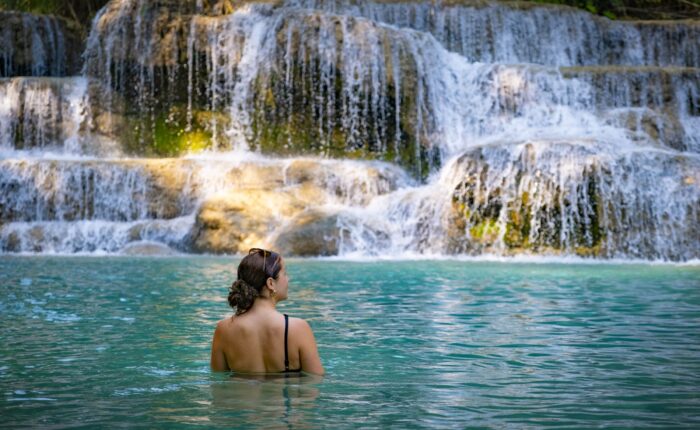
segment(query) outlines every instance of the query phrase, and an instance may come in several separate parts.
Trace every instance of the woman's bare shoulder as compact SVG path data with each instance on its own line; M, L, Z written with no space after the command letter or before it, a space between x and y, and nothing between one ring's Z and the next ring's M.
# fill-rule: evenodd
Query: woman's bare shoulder
M290 324L293 330L293 334L297 340L301 362L301 367L305 372L323 376L325 372L321 363L315 339L314 334L308 322L300 318L292 318Z
M225 333L230 331L236 323L236 320L235 322L236 317L234 316L229 316L218 321L216 325L216 331L219 332Z
M301 318L291 317L289 318L290 330L294 331L296 335L305 336L313 336L313 332L309 323L305 320Z
M232 324L231 323L235 318L235 316L228 316L228 317L220 319L221 320L217 321L217 327L224 326Z
M290 325L292 325L296 327L310 327L309 323L305 320L301 318L295 317L291 317L290 315L289 320Z

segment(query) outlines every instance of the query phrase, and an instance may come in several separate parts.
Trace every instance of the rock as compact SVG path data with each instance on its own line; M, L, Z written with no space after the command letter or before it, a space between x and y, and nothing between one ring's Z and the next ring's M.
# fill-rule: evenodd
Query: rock
M599 182L609 177L605 168L587 147L560 142L555 145L545 143L516 145L510 150L503 147L481 148L465 153L457 163L463 179L455 186L447 231L448 250L453 253L481 253L488 252L513 254L532 251L553 253L572 252L581 255L601 255L606 251L603 247L606 231L601 224L602 196ZM581 160L576 172L569 172L570 176L554 175L563 159L574 154ZM493 168L493 164L505 162L508 167L504 169L508 174Z
M323 154L335 157L377 159L395 162L410 169L415 177L424 179L432 168L440 164L434 137L438 132L425 80L420 73L421 56L412 49L415 39L410 34L379 25L371 20L328 15L322 12L287 14L276 29L277 42L274 47L265 47L271 66L260 70L252 88L252 103L247 108L252 117L250 146L267 153L296 154ZM361 72L348 70L344 65L355 58L367 59ZM327 44L320 44L319 37L336 39ZM325 112L320 118L318 112Z
M213 253L246 253L250 247L270 247L291 255L334 255L338 253L342 229L337 227L337 215L324 209L324 205L342 205L365 206L373 197L395 190L398 183L405 180L400 170L377 163L353 163L349 167L342 163L311 159L300 159L291 161L239 164L225 173L226 183L220 192L206 197L196 212L195 222L185 246L196 252ZM207 169L216 169L210 164Z
M81 77L14 77L0 80L0 92L4 105L2 132L0 136L0 146L9 146L18 149L49 148L62 149L72 153L103 156L118 155L120 151L115 121L106 121L112 115L106 115L94 101L97 83Z
M299 194L282 191L272 191L261 189L236 189L217 196L204 202L199 209L190 238L190 247L197 252L226 253L245 253L249 248L270 246L268 235L286 219L305 209L309 203L299 198Z
M21 240L17 232L12 231L5 240L5 242L2 247L2 250L6 252L17 252L21 251Z
M286 228L278 235L272 247L283 255L306 257L311 256L330 256L338 254L342 231L338 224L338 215L318 210L308 210L294 217Z
M391 161L410 168L415 177L424 178L439 162L439 153L433 142L437 127L420 65L422 59L412 48L416 38L399 30L380 25L368 19L339 17L320 12L295 13L284 10L279 24L265 29L270 34L262 46L256 47L266 58L251 71L253 78L239 83L237 73L221 73L225 70L238 70L250 43L246 25L227 15L248 2L228 0L204 3L197 9L194 2L167 1L145 3L110 2L97 18L85 50L86 74L105 84L104 104L120 117L120 141L128 154L174 156L188 151L206 148L226 149L243 139L251 149L282 155L317 155ZM368 68L359 74L339 65L367 57ZM319 47L319 32L335 37L333 53ZM98 116L97 124L106 128L115 128ZM266 2L268 11L279 5L279 1ZM240 93L251 94L238 100ZM135 87L126 82L141 82ZM231 140L231 129L237 133Z

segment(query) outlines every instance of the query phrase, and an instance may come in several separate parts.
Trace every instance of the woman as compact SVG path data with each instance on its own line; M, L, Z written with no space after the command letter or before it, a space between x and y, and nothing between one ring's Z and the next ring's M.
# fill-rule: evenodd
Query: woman
M218 322L213 338L210 364L213 371L232 371L244 373L283 373L306 372L319 375L324 374L313 333L308 323L302 319L289 317L276 311L276 304L288 297L288 278L284 261L280 255L274 252L253 248L238 266L237 279L229 289L228 301L230 306L236 310L235 315Z

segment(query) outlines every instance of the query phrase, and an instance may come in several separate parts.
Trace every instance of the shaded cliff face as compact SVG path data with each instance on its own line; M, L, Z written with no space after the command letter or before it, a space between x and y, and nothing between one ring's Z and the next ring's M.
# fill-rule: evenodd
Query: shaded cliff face
M59 18L47 16L37 16L24 13L0 11L0 41L0 77L19 76L63 76L77 73L80 69L80 57L83 47L77 26Z
M7 191L0 207L0 245L5 252L113 252L151 248L144 240L188 252L236 253L263 244L295 255L546 254L683 260L698 257L700 190L700 63L697 22L615 22L570 8L519 3L475 1L444 2L324 1L227 2L112 0L97 14L85 44L81 77L68 77L53 60L48 62L58 77L12 77L0 81L0 151L0 187ZM203 150L210 151L203 159L178 156Z
M99 85L84 78L66 77L17 77L15 78L0 78L0 97L4 103L0 111L0 151L22 150L37 154L46 151L78 155L116 155L123 151L117 139L120 126L119 118L113 116L98 104L93 103L100 91Z

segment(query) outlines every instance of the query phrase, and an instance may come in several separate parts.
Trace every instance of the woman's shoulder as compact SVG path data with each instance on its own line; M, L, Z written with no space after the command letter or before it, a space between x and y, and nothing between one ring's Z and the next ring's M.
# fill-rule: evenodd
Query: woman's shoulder
M230 316L219 320L216 324L216 332L226 333L231 331L236 324L237 326L236 316Z
M309 325L307 321L302 318L296 317L289 315L288 314L290 326L292 324L299 326L307 326Z
M216 324L217 328L221 327L225 327L231 325L235 318L235 316L228 316L228 317L220 319Z
M301 318L293 317L289 316L289 322L290 330L294 330L295 334L305 336L309 335L313 336L313 333L310 324L305 320Z

